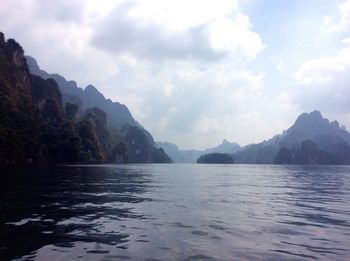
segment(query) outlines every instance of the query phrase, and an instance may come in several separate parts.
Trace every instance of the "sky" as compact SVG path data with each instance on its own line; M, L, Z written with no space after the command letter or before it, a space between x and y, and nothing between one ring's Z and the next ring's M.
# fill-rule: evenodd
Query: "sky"
M318 110L326 117L350 128L350 0L205 0L116 0L63 1L25 0L0 0L0 29L7 38L14 38L22 45L26 54L35 57L40 67L50 73L59 73L69 80L75 80L81 88L92 84L108 98L126 105L136 120L152 133L155 140L175 143L182 149L194 148L199 149L216 146L224 139L244 145L268 139L288 128L300 113Z

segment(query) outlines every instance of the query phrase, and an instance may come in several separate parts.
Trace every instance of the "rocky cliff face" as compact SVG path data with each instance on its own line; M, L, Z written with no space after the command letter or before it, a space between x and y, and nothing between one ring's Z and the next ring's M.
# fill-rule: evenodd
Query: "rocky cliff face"
M102 126L97 120L93 125L86 123L84 126L97 131L97 141L101 141L102 151L98 152L100 149L96 150L93 155L85 154L88 162L95 162L106 161L113 162L116 158L113 151L117 151L116 146L123 144L127 149L127 158L124 154L122 161L137 163L168 162L172 161L163 150L156 149L152 135L135 121L128 109L125 105L106 99L103 94L98 91L93 85L89 85L84 89L78 87L75 81L67 81L63 76L56 74L50 74L40 69L35 59L26 55L27 62L32 73L46 79L52 78L56 81L62 93L62 99L67 108L71 108L74 103L78 108L79 116L85 120L88 112L95 114L92 110L100 109L105 113L107 126ZM71 115L72 111L68 110L70 117L77 118L77 116ZM89 140L94 141L93 135L91 133ZM106 132L110 133L107 136ZM90 123L92 119L90 116ZM147 142L142 141L147 140Z
M292 126L285 132L281 136L281 142L284 146L291 147L299 144L303 141L307 140L311 140L318 144L321 149L329 150L332 144L345 142L346 143L350 143L350 134L345 130L339 127L339 123L336 121L331 122L327 119L323 118L319 111L314 111L309 113L304 113L300 115Z
M36 120L32 113L32 101L30 83L30 77L28 71L24 65L25 61L22 48L12 39L5 41L4 35L0 32L0 149L0 162L15 162L19 161L23 162L32 160L32 156L35 150L35 145L38 141L35 136L35 125Z
M109 126L118 129L122 128L125 124L132 125L138 125L134 119L126 106L117 102L113 102L109 99L107 99L92 85L88 85L85 89L78 87L76 81L68 81L62 76L58 74L50 74L45 71L40 69L35 59L29 56L25 56L31 73L39 76L45 79L53 78L56 81L62 93L64 103L68 102L77 104L79 106L81 111L83 111L89 108L97 107L100 108L106 112Z
M39 162L71 162L78 159L78 152L75 147L79 140L72 125L66 119L62 106L61 95L57 85L53 80L44 80L39 77L31 76L27 67L23 51L20 45L12 39L5 41L1 34L0 53L0 144L1 149L0 156L0 163Z
M29 73L23 51L19 44L12 40L5 41L4 35L0 32L0 163L42 162L49 163L95 163L116 162L116 153L122 154L124 161L141 163L156 162L170 162L169 157L162 151L156 149L151 135L136 124L126 107L106 99L92 85L83 91L71 82L65 81L63 77L55 76L58 82L67 84L60 89L56 81L42 71L38 74L46 79ZM138 135L148 141L147 146L143 147L143 143L131 143L135 138L132 132L122 133L120 129L130 125L123 124L119 130L110 127L108 113L98 107L82 107L79 102L90 105L100 103L107 106L111 105L109 113L113 112L117 114L116 118L121 119L115 109L121 107L127 117L138 131ZM62 90L72 91L70 93L81 93L81 97L62 95ZM134 156L133 145L142 148L141 152ZM71 99L72 103L65 102L65 97ZM118 124L124 122L119 120Z
M139 162L152 163L171 163L172 159L165 153L163 149L157 149L154 145L154 141L152 136L147 132L141 128L136 126L125 126L122 132L128 147L129 154L129 162L134 163Z
M344 160L343 160L334 153L327 152L320 150L317 144L309 140L307 140L302 142L300 147L296 149L291 150L285 147L281 148L277 155L275 159L275 164L292 164L313 165L339 165L344 164Z

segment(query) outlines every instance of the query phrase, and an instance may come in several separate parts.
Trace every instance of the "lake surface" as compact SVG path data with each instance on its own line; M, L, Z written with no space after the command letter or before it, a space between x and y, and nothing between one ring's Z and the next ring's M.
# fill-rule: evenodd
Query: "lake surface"
M303 260L307 259L338 260L350 260L350 166L280 166L258 165L228 165L156 164L152 165L136 165L68 166L43 169L27 168L1 169L0 198L0 260L14 259L57 260L267 260Z

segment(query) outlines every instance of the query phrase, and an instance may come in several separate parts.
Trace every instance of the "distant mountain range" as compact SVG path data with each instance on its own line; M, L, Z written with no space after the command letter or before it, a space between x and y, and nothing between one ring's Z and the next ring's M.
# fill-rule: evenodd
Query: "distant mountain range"
M222 140L224 141L219 145L217 147L209 148L205 150L181 150L174 144L167 142L156 142L156 147L161 148L171 157L174 162L179 163L195 163L200 156L205 154L216 153L222 153L233 154L240 150L241 149L240 145L236 143L232 143L226 140Z
M223 159L219 154L229 154L235 163L254 164L350 164L350 133L344 128L340 127L338 122L323 118L319 111L301 114L290 128L266 141L242 147L236 143L232 143L225 140L219 146L203 150L179 150L176 145L166 142L155 142L151 134L135 121L128 109L125 105L106 99L92 84L83 89L78 87L74 81L67 81L64 77L57 74L50 74L40 69L34 58L25 56L22 47L13 39L5 40L4 34L0 33L0 163L42 162L47 163L103 163L107 162L132 163L168 163L172 161L182 163L195 163L200 156L206 154L209 161Z
M164 149L167 154L171 156L174 162L185 163L194 163L201 156L205 154L222 153L227 153L233 155L235 163L248 164L350 164L350 133L346 131L344 127L340 127L337 121L330 122L328 119L323 118L320 112L316 110L309 113L304 113L300 115L292 126L281 134L276 135L270 139L257 144L251 144L241 148L237 143L231 143L225 140L219 146L201 151L199 150L179 150L176 145L166 142L156 142L157 146Z

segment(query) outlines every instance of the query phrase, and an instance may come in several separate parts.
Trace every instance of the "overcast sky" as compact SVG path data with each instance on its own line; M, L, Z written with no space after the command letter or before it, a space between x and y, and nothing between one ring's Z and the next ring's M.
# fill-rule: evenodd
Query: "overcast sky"
M181 148L204 148L217 145L225 138L243 145L267 139L289 127L301 112L319 109L324 116L350 127L350 1L339 0L205 0L161 0L109 1L105 0L71 1L0 0L0 29L7 38L15 38L23 47L26 53L36 58L41 68L51 73L58 73L70 80L75 80L81 88L91 83L108 98L125 104L137 120L152 133L156 140L173 142Z

